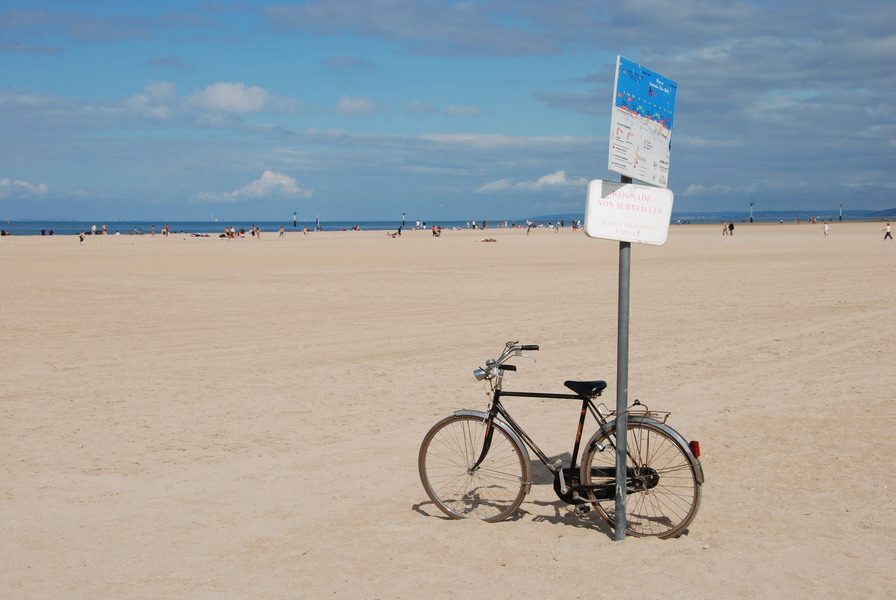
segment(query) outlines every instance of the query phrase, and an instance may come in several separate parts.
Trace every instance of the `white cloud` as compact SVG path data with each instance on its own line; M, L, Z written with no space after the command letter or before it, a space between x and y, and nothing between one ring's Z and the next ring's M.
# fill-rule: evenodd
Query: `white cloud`
M588 144L593 142L592 138L566 136L538 136L530 137L510 136L502 134L481 134L459 133L457 134L424 134L420 136L421 139L445 144L460 145L481 148L502 148L547 146L566 146Z
M268 170L262 174L260 178L233 193L239 197L250 198L256 198L274 196L283 196L292 197L296 196L309 195L309 192L304 191L299 188L295 179L286 175Z
M220 82L209 86L201 92L193 94L189 98L192 103L202 108L224 112L242 114L258 113L264 110L270 99L267 91L257 86L247 86L242 83L232 83Z
M25 181L17 180L11 180L8 178L0 178L0 199L13 198L44 197L49 193L49 187L45 184L40 184L34 185Z
M407 113L413 115L430 115L439 113L439 109L434 105L426 102L418 101L412 101L408 103L407 109Z
M227 203L258 199L266 199L279 198L283 199L294 198L308 198L313 194L313 190L306 190L299 187L295 179L284 174L266 170L258 179L236 190L229 192L202 192L192 197L194 201Z
M676 148L684 147L693 148L737 148L744 145L740 140L729 138L718 139L716 138L706 138L683 135L676 135L673 142Z
M48 106L58 102L58 99L52 97L47 95L40 95L32 92L15 90L0 91L0 106L9 106L10 108L23 107L32 107L32 108Z
M589 179L582 177L571 179L567 177L565 170L560 170L553 173L545 175L533 181L525 181L516 183L512 183L507 179L503 179L486 183L475 191L481 193L512 190L525 191L536 191L555 188L583 187L587 185Z
M146 85L143 93L132 96L125 102L126 106L137 111L140 115L156 119L168 120L174 117L179 103L176 86L170 82L157 82Z
M542 176L537 180L533 182L525 182L517 185L530 189L540 189L545 187L560 186L582 186L587 185L588 180L582 177L574 179L568 179L565 170L560 170L554 173Z
M176 85L171 82L164 81L147 84L144 88L146 96L153 102L171 102L177 100L177 92Z
M346 115L359 115L372 114L378 110L376 103L372 99L345 95L338 100L335 108L336 112Z
M475 191L482 193L484 192L501 191L513 188L513 185L508 178L495 181L489 182L480 187Z
M735 191L739 192L743 191L737 189L730 185L722 184L705 185L696 183L690 185L682 192L682 196L721 195L729 195Z
M176 85L171 82L164 81L151 83L145 86L143 92L127 98L121 105L123 110L110 104L120 118L126 118L131 115L157 120L170 121L177 119L185 123L192 123L207 126L231 126L240 115L266 112L283 113L295 113L297 104L295 100L276 96L257 86L247 86L242 83L219 82L208 86L203 90L186 96L179 95Z

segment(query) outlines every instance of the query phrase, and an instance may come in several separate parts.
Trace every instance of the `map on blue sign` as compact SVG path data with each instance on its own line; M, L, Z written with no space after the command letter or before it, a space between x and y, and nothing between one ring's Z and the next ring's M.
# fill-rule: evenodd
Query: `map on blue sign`
M608 169L622 175L660 187L668 187L670 147L677 87L677 83L620 56L617 60L617 69L612 112Z

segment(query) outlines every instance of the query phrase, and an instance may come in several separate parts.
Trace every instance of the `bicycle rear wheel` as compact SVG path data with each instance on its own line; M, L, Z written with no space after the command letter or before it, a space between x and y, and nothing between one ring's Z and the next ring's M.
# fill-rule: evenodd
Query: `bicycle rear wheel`
M491 522L499 521L514 513L523 501L529 487L529 467L525 453L502 425L493 422L490 445L486 456L474 470L474 465L480 457L488 428L480 415L460 414L446 418L434 425L422 442L418 459L418 468L422 484L427 494L440 510L452 518L476 518Z
M635 536L655 536L661 538L673 537L681 533L693 519L699 507L702 489L688 451L660 425L646 421L629 421L627 443L627 474L626 533ZM580 478L586 496L591 500L599 515L611 525L615 527L615 466L616 428L611 425L609 429L596 436L595 443L591 443L582 460Z

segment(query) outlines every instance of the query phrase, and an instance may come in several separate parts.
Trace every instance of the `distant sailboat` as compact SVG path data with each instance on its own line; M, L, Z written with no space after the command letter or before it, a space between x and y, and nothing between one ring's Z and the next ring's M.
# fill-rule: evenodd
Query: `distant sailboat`
M319 213L316 217L316 231L323 231L323 229L320 224Z

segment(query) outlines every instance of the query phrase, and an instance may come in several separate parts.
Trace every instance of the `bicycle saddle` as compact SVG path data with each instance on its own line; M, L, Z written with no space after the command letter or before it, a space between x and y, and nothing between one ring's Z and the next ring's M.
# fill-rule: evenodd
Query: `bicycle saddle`
M607 382L602 380L596 380L594 381L565 381L564 385L575 393L581 396L590 398L601 394L601 393L607 386Z

